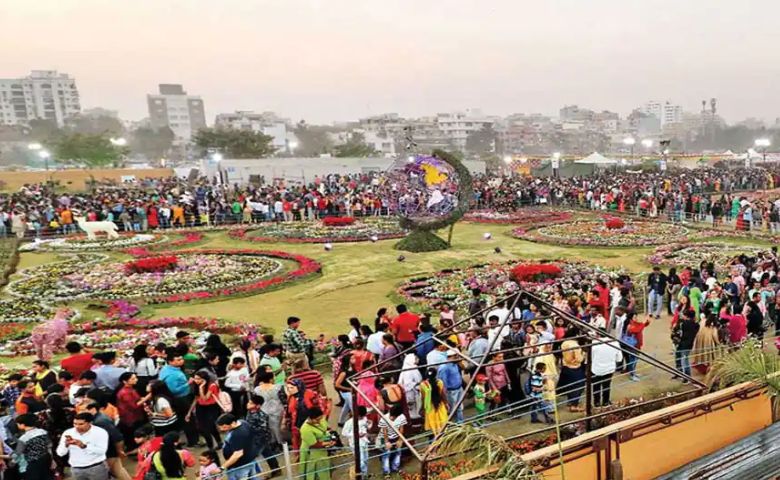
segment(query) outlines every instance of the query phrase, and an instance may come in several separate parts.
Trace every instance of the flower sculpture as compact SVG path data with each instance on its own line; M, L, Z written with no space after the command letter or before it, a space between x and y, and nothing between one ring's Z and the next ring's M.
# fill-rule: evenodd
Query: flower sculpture
M148 257L135 260L126 263L124 268L127 275L130 275L146 273L161 273L175 270L177 266L178 260L176 256L162 256L160 257Z
M606 228L610 230L620 230L626 227L625 223L622 219L615 217L610 217L606 219L605 224Z
M44 360L50 360L55 353L64 349L68 328L68 321L70 314L69 309L59 309L51 320L35 327L32 332L31 338L31 342L35 349L35 352L38 358Z
M541 282L559 277L563 272L561 268L554 264L549 263L547 264L519 264L511 269L511 276L515 281L520 283L525 282Z
M326 217L322 220L323 225L330 227L337 227L353 225L355 222L355 217L340 217L330 216Z

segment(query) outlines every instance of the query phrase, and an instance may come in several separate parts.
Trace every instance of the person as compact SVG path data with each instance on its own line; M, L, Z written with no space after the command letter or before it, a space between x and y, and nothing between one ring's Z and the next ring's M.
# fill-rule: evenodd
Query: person
M151 346L143 344L138 344L133 350L128 367L128 371L135 373L137 377L137 381L135 387L139 394L145 395L146 387L150 381L156 379L159 372L156 364L154 360L150 355Z
M287 378L288 383L297 380L301 380L305 384L306 388L315 391L324 398L327 398L327 393L322 375L317 371L311 368L307 358L303 358L296 360L293 366L293 374ZM355 353L353 350L353 362Z
M104 429L92 425L93 415L82 412L75 415L72 428L66 430L59 441L56 452L61 457L68 456L68 462L71 469L71 477L75 480L109 480L109 471L106 461L106 452L109 446L109 435Z
M356 317L349 318L349 324L352 328L347 335L350 341L353 342L356 338L360 337L361 324L360 320Z
M383 338L388 328L388 325L384 323L380 323L377 328L376 332L372 333L366 341L366 350L374 355L375 359L379 359L380 355L382 354L383 348Z
M396 307L398 316L393 319L390 330L396 340L401 346L403 350L409 348L415 344L416 334L419 330L420 322L420 317L412 312L409 312L406 305L401 304Z
M259 363L260 367L267 365L270 366L275 378L275 383L284 385L286 378L285 368L279 358L282 351L281 345L274 343L272 343L265 346L265 352Z
M232 413L224 413L217 420L218 429L225 435L222 451L224 460L223 467L227 474L227 480L244 480L261 472L260 465L255 461L258 454L249 425L245 421L237 419Z
M474 400L474 405L477 417L483 415L487 410L489 393L491 390L486 374L478 373L476 376L472 392Z
M92 370L96 373L95 386L103 390L112 394L117 390L120 384L119 378L125 369L114 365L116 358L116 352L112 351L102 351L93 355L93 361L95 365Z
M709 369L712 365L720 356L721 352L719 334L718 330L719 324L716 315L712 314L707 316L703 326L700 326L693 343L690 360L693 367L701 374L706 374Z
M20 393L14 405L15 411L17 415L28 413L37 413L46 409L46 405L39 396L35 393L37 384L33 380L24 379L18 382L18 388Z
M325 416L322 410L317 407L313 407L309 410L307 418L301 426L301 436L300 459L302 474L306 480L330 480L330 462L327 449L334 446L336 442L332 439Z
M283 444L283 439L281 429L285 409L285 405L287 401L285 394L284 385L274 383L274 377L272 373L267 371L259 371L257 377L258 384L254 390L254 394L259 396L264 399L261 410L267 414L269 418L269 425L275 444Z
M425 378L420 386L424 416L424 426L425 430L430 431L434 434L438 434L444 427L448 418L448 409L444 386L443 382L437 378L438 371L436 367L429 367L426 371Z
M420 390L420 384L422 381L422 375L418 366L418 357L413 353L409 353L404 357L403 370L399 376L398 383L404 390L410 418L408 420L413 421L420 418L421 397Z
M218 404L218 398L220 390L215 378L213 378L206 370L200 370L195 373L192 380L195 387L195 395L194 400L188 411L186 421L189 421L194 410L196 426L205 440L208 449L221 448L221 438L216 425L217 418L223 413L221 408Z
M644 320L640 320L634 315L630 320L625 333L622 338L624 342L638 350L642 349L644 345L643 339L644 339L643 333L645 328L650 324L652 316L648 314ZM641 381L640 377L636 372L637 356L628 350L625 352L626 358L626 366L629 373L631 381Z
M212 480L218 477L222 470L220 463L219 456L217 452L213 450L205 450L200 455L198 461L200 465L199 474L199 480Z
M562 356L560 376L558 382L557 389L562 395L564 394L568 397L566 402L571 412L582 412L583 408L579 406L581 396L585 386L585 373L583 367L584 357L578 342L573 339L565 339L561 344Z
M538 416L541 411L546 423L554 423L550 415L551 405L544 397L545 389L545 378L546 364L542 362L538 362L535 366L534 371L529 380L530 390L530 396L534 401L530 408L531 423L540 423Z
M143 406L145 401L135 388L138 381L137 374L130 372L124 372L120 377L120 382L122 386L117 393L117 408L119 412L119 426L129 450L134 450L135 445L133 435L136 430L147 422L146 414Z
M617 341L610 341L610 339L602 334L597 337L599 343L594 344L591 348L591 368L593 387L593 405L598 408L610 406L611 401L610 397L612 376L617 369L617 364L623 360L623 356L621 350Z
M61 369L65 370L71 373L74 378L79 378L82 372L89 370L92 366L92 354L83 350L82 346L77 342L71 341L66 344L66 349L69 354L69 356L61 360L60 365Z
M420 333L415 342L415 352L418 358L420 365L426 365L427 361L427 357L430 352L435 349L438 344L433 339L435 331L434 327L428 324L422 324L420 327Z
M360 470L364 475L368 473L369 449L370 444L369 437L370 422L367 417L367 408L364 406L357 406L358 420L358 447L360 450ZM346 422L341 432L342 437L346 439L347 443L354 453L355 449L354 438L354 422L351 420Z
M511 385L510 380L504 360L504 354L501 352L491 354L485 373L490 389L499 394L503 402L509 401L511 394Z
M159 450L162 444L162 437L154 435L154 427L150 424L146 424L136 429L133 435L135 444L139 446L136 451L136 459L137 461L136 470L132 480L143 480L146 473L151 467L152 455Z
M108 446L106 452L106 461L108 465L109 471L113 477L119 480L130 480L130 477L123 465L122 460L127 457L124 447L124 442L123 435L116 426L114 421L100 411L100 405L93 401L87 404L84 411L93 417L92 426L101 428L107 432L109 437Z
M231 353L230 349L221 341L221 337L217 334L210 334L206 340L206 344L203 350L204 356L214 355L218 359L217 363L214 367L217 377L222 379L226 374Z
M383 417L379 421L379 435L383 445L382 456L382 467L384 475L390 475L400 470L401 456L403 443L398 432L402 432L407 423L407 419L401 407L397 405L390 409L389 416L390 424ZM390 428L391 423L394 428Z
M356 372L352 366L351 361L351 355L347 355L341 358L342 365L340 367L338 375L334 382L334 388L341 398L343 403L341 411L338 418L337 424L339 427L343 427L344 423L351 414L352 410L352 387L348 384L347 379Z
M159 376L159 380L164 383L171 396L171 406L176 413L177 421L182 422L189 446L192 447L197 445L199 436L193 421L187 421L186 417L194 397L191 391L191 387L183 370L184 360L182 356L181 351L175 348L170 348L166 350L166 357L167 363L160 371Z
M39 423L36 415L28 413L17 416L14 420L20 434L18 438L15 452L15 457L24 461L18 461L20 477L24 480L52 480L54 476L51 468L52 460L52 447L51 440L46 431L39 427Z
M742 314L747 320L747 330L749 335L754 338L760 340L763 338L764 330L763 324L764 316L760 308L760 293L755 290L749 298L743 309Z
M247 414L245 420L250 427L257 451L265 458L271 471L270 476L272 477L279 472L279 464L276 456L280 451L279 445L274 440L270 426L270 416L261 410L265 400L262 396L253 394L249 396L247 404Z
M152 455L152 467L160 475L162 480L186 480L186 468L195 466L195 459L189 451L178 449L179 434L175 432L169 432L163 436L162 442L159 450Z
M36 385L35 388L35 392L38 397L42 397L49 387L57 383L57 375L51 370L48 362L40 359L32 361L32 370L34 373L32 377Z
M287 360L291 366L298 360L307 358L307 354L312 345L311 340L306 338L304 334L299 330L301 319L293 316L287 319L288 328L283 333L282 342Z
M168 432L175 431L178 423L178 417L173 407L173 401L169 391L165 383L160 380L153 380L147 387L148 392L144 399L147 403L145 405L146 411L151 423L154 427L156 435L161 437Z
M6 405L9 409L9 413L12 418L15 414L15 404L21 394L19 387L19 383L23 378L21 374L17 373L12 373L7 378L7 383L0 394L0 398L2 398L2 404Z
M224 383L225 391L230 395L233 407L233 413L238 417L243 416L246 402L245 399L250 376L245 360L241 357L234 357L231 362L231 367L228 371Z
M652 272L648 277L648 303L647 310L650 315L654 315L656 319L660 319L660 315L663 307L663 301L667 286L667 277L661 270L659 266L654 266Z
M694 319L694 313L689 310L684 312L682 319L679 323L679 336L676 347L675 358L676 368L687 376L691 376L690 353L700 326ZM687 384L688 380L684 378L683 383ZM679 378L676 374L673 378Z
M437 376L443 383L447 393L447 402L451 410L457 406L453 419L457 423L463 423L463 379L458 362L459 353L457 349L451 349L447 351L447 363L439 366Z
M382 351L380 355L378 363L382 363L379 371L392 370L397 370L401 368L402 364L402 359L400 355L401 350L398 344L396 343L392 334L386 333L382 339Z
M306 412L315 407L320 407L321 403L321 398L317 392L306 387L305 383L299 379L289 379L286 388L286 393L288 401L286 418L289 425L289 431L291 432L293 449L298 449L300 445L300 428L306 419Z

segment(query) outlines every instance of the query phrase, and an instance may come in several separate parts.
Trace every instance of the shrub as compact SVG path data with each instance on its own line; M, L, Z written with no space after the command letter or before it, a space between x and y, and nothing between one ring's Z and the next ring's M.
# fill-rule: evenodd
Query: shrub
M558 277L563 274L561 268L553 264L521 264L512 268L511 273L512 278L518 282L540 282Z
M426 252L443 250L449 248L449 244L441 238L427 230L417 230L412 232L393 247L396 249L411 252Z
M351 225L355 223L355 217L335 217L331 216L323 218L323 224L326 226L336 227L343 226L347 226Z
M606 220L605 224L607 229L613 230L617 230L622 229L625 227L625 223L622 219L615 217L611 217Z
M125 271L127 275L142 273L155 273L175 270L178 261L176 256L162 256L160 257L149 257L131 261L125 264Z

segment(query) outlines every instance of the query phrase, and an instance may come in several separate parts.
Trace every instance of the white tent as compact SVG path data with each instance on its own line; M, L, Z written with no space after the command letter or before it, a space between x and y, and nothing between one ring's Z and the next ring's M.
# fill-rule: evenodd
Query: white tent
M574 163L579 164L604 165L613 165L618 164L617 160L605 157L597 152L595 152L590 155L574 162Z

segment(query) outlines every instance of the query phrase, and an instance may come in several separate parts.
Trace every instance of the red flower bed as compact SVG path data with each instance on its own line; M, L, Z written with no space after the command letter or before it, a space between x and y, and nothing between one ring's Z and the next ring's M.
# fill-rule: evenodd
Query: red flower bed
M323 225L331 227L347 226L351 225L355 223L355 217L338 217L330 216L326 217L322 220Z
M202 250L184 250L165 253L188 254L236 254L264 256L286 260L291 260L298 263L298 268L273 278L261 280L253 283L209 291L190 292L146 299L148 303L169 303L218 298L239 294L255 294L265 290L315 274L320 273L322 266L316 261L308 257L280 251L270 251L246 249L238 250L216 249L206 249Z
M605 225L607 229L613 230L617 230L625 228L625 223L622 219L615 217L611 217L606 219Z
M520 264L512 268L511 273L512 278L519 282L539 282L559 277L562 273L562 269L556 265L552 264Z
M199 232L190 231L186 232L177 232L177 234L182 236L183 238L170 242L159 245L155 245L148 247L132 247L124 250L123 252L133 256L140 257L150 256L154 254L152 250L156 247L163 247L168 248L189 245L200 242L204 239L204 235Z
M178 260L176 256L170 255L171 256L149 257L143 258L125 263L125 270L126 274L153 273L171 271L176 268Z

